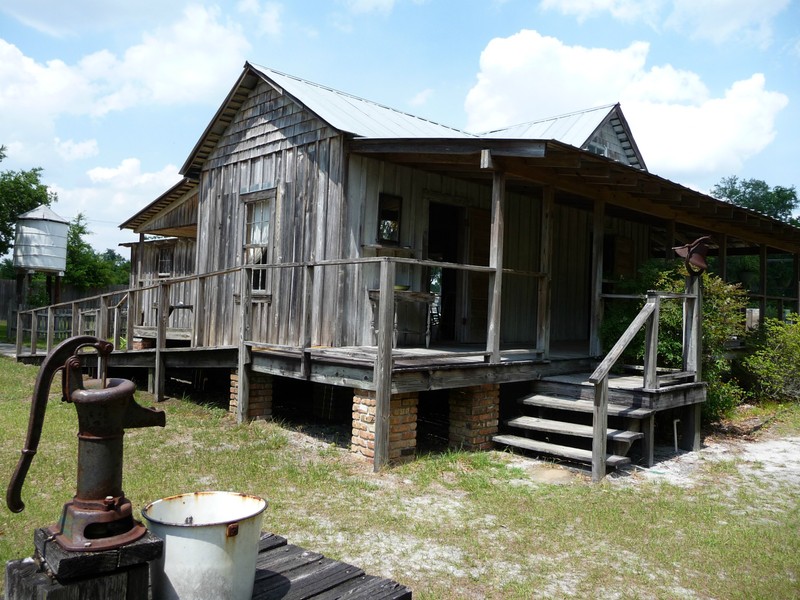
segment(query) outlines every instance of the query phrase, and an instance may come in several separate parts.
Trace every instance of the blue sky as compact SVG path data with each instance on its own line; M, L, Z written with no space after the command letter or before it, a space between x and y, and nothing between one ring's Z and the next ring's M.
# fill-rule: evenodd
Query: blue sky
M451 126L478 132L620 101L650 172L705 192L726 175L762 179L771 185L800 186L800 170L793 145L800 137L800 0L298 0L164 1L70 0L4 0L0 7L0 141L9 154L0 169L44 168L44 181L60 196L53 210L70 220L83 211L93 232L88 241L100 251L136 239L116 226L179 180L178 170L248 60Z

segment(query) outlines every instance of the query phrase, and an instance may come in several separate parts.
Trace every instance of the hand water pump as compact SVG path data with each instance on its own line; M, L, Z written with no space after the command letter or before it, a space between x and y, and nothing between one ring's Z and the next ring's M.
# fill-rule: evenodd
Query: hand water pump
M14 512L22 512L21 488L39 444L51 383L58 370L62 372L62 400L73 403L78 411L78 456L77 491L71 502L65 503L60 521L49 528L49 533L62 548L69 551L100 551L114 549L138 540L146 533L146 528L133 518L132 506L122 491L123 439L124 429L165 425L165 413L140 406L134 400L135 385L131 381L105 377L105 362L113 347L111 343L91 336L79 336L64 340L44 360L35 382L26 443L8 488L6 498L9 509ZM100 357L100 379L83 381L79 350L89 347L94 348Z

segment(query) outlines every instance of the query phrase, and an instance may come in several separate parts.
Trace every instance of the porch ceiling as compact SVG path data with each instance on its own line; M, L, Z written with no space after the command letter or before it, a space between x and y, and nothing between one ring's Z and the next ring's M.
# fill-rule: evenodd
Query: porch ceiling
M751 210L729 204L655 175L555 141L473 139L441 140L419 139L397 140L355 139L350 142L352 152L377 158L409 167L490 186L493 170L505 171L509 189L522 191L552 186L559 201L589 202L604 200L609 205L690 227L707 234L725 234L746 242L765 245L785 252L800 253L800 229ZM481 154L485 149L491 153L492 168L481 168Z

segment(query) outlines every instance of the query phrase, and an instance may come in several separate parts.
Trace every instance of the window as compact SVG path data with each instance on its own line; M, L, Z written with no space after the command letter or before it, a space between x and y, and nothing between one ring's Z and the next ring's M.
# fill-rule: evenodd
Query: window
M272 208L275 197L275 190L273 189L241 196L246 205L245 222L245 229L244 264L251 265L268 264L270 260L271 230L271 218ZM254 292L268 292L269 270L258 270L253 272L252 288Z
M377 237L378 243L399 244L400 240L400 230L402 198L398 196L382 193L379 197L378 226Z
M160 248L158 254L158 259L157 272L159 277L168 277L172 275L173 267L174 246L169 246Z

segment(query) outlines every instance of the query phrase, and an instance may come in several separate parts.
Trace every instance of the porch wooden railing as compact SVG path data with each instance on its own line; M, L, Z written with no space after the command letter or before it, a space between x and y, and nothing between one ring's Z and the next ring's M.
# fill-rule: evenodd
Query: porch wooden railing
M594 398L592 456L592 479L596 483L605 477L606 471L608 389L608 379L611 370L641 329L645 327L645 341L643 387L646 391L657 391L660 386L657 364L660 307L663 300L683 299L682 374L696 382L701 379L701 322L702 298L699 276L687 278L686 293L680 294L652 291L647 293L645 304L589 378L595 389ZM674 378L675 374L671 372L670 377Z
M510 350L500 351L500 296L498 287L491 284L491 276L499 271L508 276L535 279L540 286L546 275L542 273L486 266L398 257L366 257L358 258L261 265L249 265L197 275L161 279L120 292L20 312L18 316L17 355L22 355L26 331L30 333L30 355L38 352L38 321L40 316L47 314L47 330L53 332L56 312L62 310L69 313L71 321L70 334L91 333L100 338L113 340L115 350L130 351L135 331L139 335L144 332L155 340L152 391L160 401L164 396L166 340L170 323L181 325L191 348L207 346L206 321L204 317L209 311L204 304L208 290L224 289L238 296L238 314L224 314L225 321L217 324L230 332L236 316L239 320L239 334L230 336L230 347L238 347L239 386L238 419L244 421L247 415L247 366L251 363L252 349L259 346L287 350L300 355L302 373L309 375L314 322L320 322L326 280L324 269L379 267L377 282L377 348L371 385L375 388L379 420L376 429L376 469L388 462L388 420L392 381L394 316L396 273L398 268L419 269L417 274L435 268L490 275L489 303L485 336L485 349L458 355L480 358L485 363L499 363ZM252 290L253 275L260 271L277 271L286 269L302 270L302 274L293 292L299 301L299 309L281 313L281 319L293 321L288 325L282 321L286 339L282 347L275 343L276 336L260 327L253 327L251 319L256 306L265 301ZM547 328L538 323L533 333L535 349L525 348L546 357L546 339L539 334ZM226 277L233 274L239 279L233 288ZM49 352L53 345L53 336L48 334L46 347ZM94 319L92 331L85 331L91 315ZM191 320L186 312L178 308L192 308ZM430 360L433 355L427 354L418 360ZM27 319L31 325L25 328L23 321ZM442 350L441 355L453 355ZM366 282L371 276L359 279ZM532 298L539 294L532 290Z

